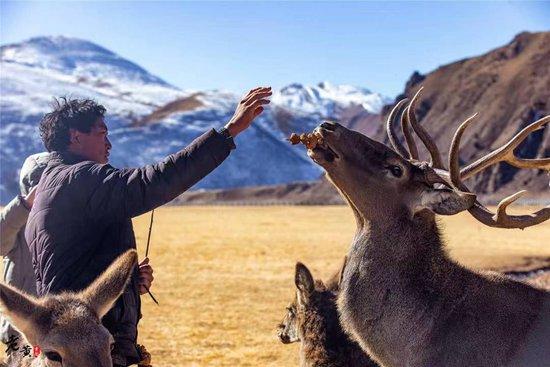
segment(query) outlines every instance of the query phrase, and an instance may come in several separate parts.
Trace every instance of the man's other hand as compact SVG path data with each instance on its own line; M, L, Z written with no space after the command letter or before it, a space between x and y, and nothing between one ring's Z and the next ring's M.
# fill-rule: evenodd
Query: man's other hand
M139 291L141 295L142 295L148 292L154 279L153 274L153 269L149 263L149 259L147 256L139 265Z
M241 132L248 128L252 122L264 109L263 105L267 104L270 102L267 98L272 95L271 87L259 87L249 91L242 99L239 103L233 116L225 127L228 130L232 137L236 137Z

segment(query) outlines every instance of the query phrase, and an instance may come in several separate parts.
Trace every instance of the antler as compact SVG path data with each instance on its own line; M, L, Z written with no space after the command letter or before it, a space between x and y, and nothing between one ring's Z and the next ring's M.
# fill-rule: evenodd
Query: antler
M401 121L402 125L402 131L404 136L407 143L409 154L410 159L418 160L419 158L418 150L410 129L410 120L409 115L412 102L404 111L402 115ZM414 111L413 114L414 116Z
M396 135L395 130L395 125L397 121L397 117L398 113L401 108L407 101L407 99L403 99L397 103L393 108L388 116L386 124L386 128L389 140L394 149L396 150L399 155L406 159L409 157L409 153L403 146L399 141Z
M414 113L416 101L423 88L420 88L402 114L401 120L403 133L409 149L407 150L398 140L395 132L396 116L407 99L403 99L397 103L390 113L387 120L387 131L390 142L394 148L402 157L411 159L418 160L418 151L410 130L411 126L428 150L431 157L430 166L435 170L429 170L426 180L431 183L441 183L448 186L451 184L456 188L464 192L472 193L461 181L480 172L484 169L499 162L504 161L518 168L535 168L550 171L550 158L526 159L520 158L514 155L514 151L531 132L541 129L550 121L550 116L544 117L526 127L501 147L479 159L461 170L459 163L459 151L461 138L465 130L473 120L477 114L475 114L463 122L457 130L453 138L449 153L449 171L445 170L440 153L433 139L422 126L418 124ZM498 205L496 215L480 203L476 201L469 211L477 220L491 227L508 228L524 228L538 224L550 219L550 205L530 215L508 215L506 211L507 207L527 192L523 190L502 200Z
M460 171L460 176L465 179L474 175L489 166L499 162L504 161L518 168L535 168L547 170L550 170L550 158L532 159L523 159L515 156L514 151L525 139L529 134L537 130L542 129L544 125L550 122L550 116L547 116L540 119L526 127L517 134L506 144L487 155L477 160ZM464 128L466 128L469 123L468 123Z
M438 148L433 139L428 133L418 122L414 113L416 105L417 100L423 88L422 86L414 95L407 110L407 117L413 129L425 146L429 152L431 157L430 165L434 168L439 169L444 169L443 161L440 153Z
M412 99L408 107L405 108L401 117L402 131L409 150L405 149L396 136L395 127L397 120L396 116L400 109L407 99L403 99L396 104L388 116L386 128L390 142L395 150L402 156L406 158L417 160L419 159L418 150L410 130L411 127L421 140L430 154L431 158L430 164L433 168L440 169L444 169L442 158L438 148L433 139L421 125L419 125L414 112L416 106L416 102L423 87L421 87L416 93Z
M457 188L463 191L469 191L466 186L462 183L462 179L468 178L486 168L501 161L505 161L519 168L534 168L550 170L550 158L532 159L525 159L519 158L514 155L514 149L532 132L542 128L546 124L550 121L550 116L543 117L526 127L501 147L488 154L461 170L459 166L459 150L461 138L465 130L473 120L476 115L473 115L462 123L454 135L451 146L449 156L449 174L452 184ZM469 211L476 219L485 224L492 227L507 228L524 228L538 224L550 219L550 205L530 215L524 215L514 216L506 214L506 208L524 194L527 191L523 190L502 200L498 205L496 214L494 214L488 209L477 201Z

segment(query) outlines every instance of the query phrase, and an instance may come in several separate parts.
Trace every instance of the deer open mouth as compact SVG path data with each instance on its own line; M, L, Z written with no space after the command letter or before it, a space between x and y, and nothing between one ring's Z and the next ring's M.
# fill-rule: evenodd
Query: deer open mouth
M313 148L308 150L307 154L316 162L320 164L319 160L321 159L326 162L330 163L334 161L335 159L339 158L338 154L325 142L322 144L318 144Z
M306 133L298 135L299 134L292 133L288 140L293 144L302 144L306 146L308 156L313 159L316 163L320 164L324 162L332 162L340 156L329 146L320 129L316 129L311 133L306 134Z

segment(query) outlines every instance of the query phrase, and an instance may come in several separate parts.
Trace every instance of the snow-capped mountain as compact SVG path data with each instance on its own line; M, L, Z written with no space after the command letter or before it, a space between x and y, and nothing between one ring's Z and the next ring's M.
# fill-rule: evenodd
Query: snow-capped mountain
M377 114L388 101L388 100L378 93L373 93L367 89L346 85L334 85L326 81L320 83L316 86L304 86L298 83L290 84L274 94L271 102L299 114L307 115L312 114L321 114L327 116L332 116L337 115L339 109L345 108L355 105L362 106L366 111Z
M19 44L1 46L2 109L21 111L24 114L40 114L48 110L53 96L61 96L69 94L86 96L102 101L111 112L118 115L133 114L144 114L170 101L185 96L182 91L148 72L137 65L93 43L72 38L60 37L38 37Z
M5 203L18 193L18 172L24 158L30 154L44 150L38 134L37 125L44 113L49 111L53 96L92 97L108 109L107 121L113 146L110 162L115 166L138 166L154 162L180 149L208 129L221 127L231 116L240 97L224 90L202 91L189 91L181 90L151 74L136 64L88 41L64 37L37 37L21 43L2 46L0 69L0 202ZM321 172L298 147L292 147L283 139L292 131L310 131L324 118L337 118L340 112L352 106L376 114L388 100L378 94L362 88L334 85L324 82L316 86L293 84L274 92L271 105L250 128L237 138L238 149L212 174L199 183L195 188L223 188L283 183L317 179Z

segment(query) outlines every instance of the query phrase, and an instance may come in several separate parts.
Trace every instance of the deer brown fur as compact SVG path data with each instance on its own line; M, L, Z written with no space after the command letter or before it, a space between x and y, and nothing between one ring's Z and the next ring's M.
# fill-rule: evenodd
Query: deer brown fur
M0 309L24 335L31 346L39 346L42 352L38 358L20 356L10 361L10 366L35 367L57 366L70 367L112 367L111 346L115 341L100 321L124 290L137 263L137 253L133 249L121 256L86 289L78 293L63 293L56 295L49 295L43 298L36 298L25 294L11 286L0 283Z
M305 367L373 367L377 366L360 347L357 343L351 340L341 327L337 312L336 300L338 288L337 278L333 277L327 284L329 288L320 280L315 281L305 264L297 263L295 277L296 289L296 295L294 300L287 308L287 313L282 323L279 327L279 339L284 343L301 342L300 351L300 366Z
M467 366L491 367L500 366L548 366L550 347L550 294L546 291L497 275L472 271L453 261L446 253L435 214L451 215L478 206L475 195L449 183L448 177L427 163L406 157L386 146L338 124L325 122L315 130L323 143L308 150L308 155L325 169L328 177L347 201L355 215L357 226L344 273L338 303L342 325L378 363L386 367ZM536 213L539 218L506 216L504 220L483 220L485 224L521 228L545 221L549 208ZM540 159L546 166L548 159Z

